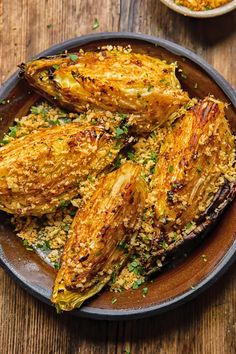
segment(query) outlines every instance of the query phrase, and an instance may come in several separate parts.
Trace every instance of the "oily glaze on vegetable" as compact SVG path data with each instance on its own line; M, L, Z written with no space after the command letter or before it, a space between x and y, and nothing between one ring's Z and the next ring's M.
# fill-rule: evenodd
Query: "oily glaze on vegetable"
M39 216L53 211L63 202L69 200L74 197L79 193L79 186L81 181L87 178L88 175L96 176L115 159L120 147L112 136L99 127L82 125L78 123L70 123L64 126L55 126L50 128L46 128L26 136L16 139L0 149L0 209L16 215L32 215Z
M83 52L38 59L28 63L21 65L22 73L29 83L47 98L52 99L58 104L78 112L84 112L89 108L129 114L134 114L130 119L130 124L133 124L136 132L149 132L158 126L163 125L166 121L174 119L172 115L176 112L179 107L188 101L188 94L181 89L180 84L175 75L176 64L168 64L160 59L143 54L114 50L105 50L98 52Z
M114 273L118 272L125 264L129 256L129 252L118 246L123 242L130 242L132 237L134 239L137 232L138 222L143 209L146 195L146 186L144 182L140 177L141 168L138 164L127 163L117 170L109 174L101 180L93 196L83 208L77 212L72 225L69 238L63 253L61 267L57 275L52 296L52 302L55 303L58 309L68 311L81 306L84 301L99 292L108 282Z
M206 228L232 199L235 194L236 177L235 164L235 152L234 139L224 114L224 104L211 98L207 98L192 107L176 124L167 136L161 148L157 165L151 182L152 192L152 198L155 214L156 235L153 239L153 249L159 250L159 254L166 252L171 248L176 248L178 241L195 236Z

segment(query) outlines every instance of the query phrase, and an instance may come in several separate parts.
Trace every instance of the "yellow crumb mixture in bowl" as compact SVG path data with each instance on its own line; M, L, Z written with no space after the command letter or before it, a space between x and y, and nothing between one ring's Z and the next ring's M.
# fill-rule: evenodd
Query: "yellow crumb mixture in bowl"
M236 0L161 0L162 3L174 11L186 16L198 18L209 18L219 16L227 13L235 9L236 9Z
M175 0L175 3L178 5L184 6L189 8L190 10L197 11L211 10L215 8L217 8L228 3L232 1L233 0Z

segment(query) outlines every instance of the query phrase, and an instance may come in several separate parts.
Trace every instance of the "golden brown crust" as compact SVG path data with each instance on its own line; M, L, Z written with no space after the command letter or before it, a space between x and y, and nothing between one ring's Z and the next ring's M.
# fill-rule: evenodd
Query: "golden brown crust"
M144 203L146 195L146 187L144 182L140 177L141 168L138 164L128 163L117 170L109 174L101 180L94 194L83 209L79 210L76 215L71 228L70 236L63 253L61 266L56 279L52 299L59 309L68 310L78 307L88 298L100 291L105 284L109 281L113 273L119 271L124 265L129 255L128 251L118 247L121 242L130 242L131 237L134 238L137 231L138 216L140 216L144 207Z

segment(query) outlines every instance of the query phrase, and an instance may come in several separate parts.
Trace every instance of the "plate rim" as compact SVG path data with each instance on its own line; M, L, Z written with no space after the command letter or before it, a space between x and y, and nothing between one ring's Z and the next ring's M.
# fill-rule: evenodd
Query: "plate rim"
M236 259L236 238L235 241L221 259L217 265L195 288L187 291L180 295L157 304L141 308L129 309L114 309L92 308L88 306L84 306L71 312L71 314L82 317L104 320L118 320L135 319L153 316L173 309L195 298L210 286L217 281ZM153 44L161 47L181 57L186 57L199 66L213 79L236 108L236 92L230 84L209 64L203 59L190 50L171 41L148 35L129 32L102 32L100 33L90 34L76 37L54 45L34 56L33 58L49 55L53 55L57 53L77 46L81 46L98 40L119 39L134 39ZM0 244L0 264L7 272L22 288L35 297L45 303L52 306L47 294L40 293L36 286L32 286L19 277L11 267L11 263L6 260ZM0 86L0 99L5 98L11 90L13 85L21 79L18 77L19 69Z

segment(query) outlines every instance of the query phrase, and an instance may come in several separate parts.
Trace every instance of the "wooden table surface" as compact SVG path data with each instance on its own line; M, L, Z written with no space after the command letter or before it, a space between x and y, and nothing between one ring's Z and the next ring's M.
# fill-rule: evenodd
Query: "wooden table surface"
M55 310L35 299L23 290L0 268L0 353L5 354L22 353L33 354L82 353L116 353L203 354L236 354L236 264L234 264L220 280L203 294L193 301L171 312L145 320L114 322L89 320L76 318L68 314L62 317L56 314ZM145 33L172 40L192 50L213 65L232 85L236 88L236 11L219 18L204 20L186 18L169 10L157 0L41 0L0 0L0 81L2 82L14 72L18 64L54 44L76 36L93 32L106 31L129 31ZM93 31L92 27L95 17L99 20L99 28Z

